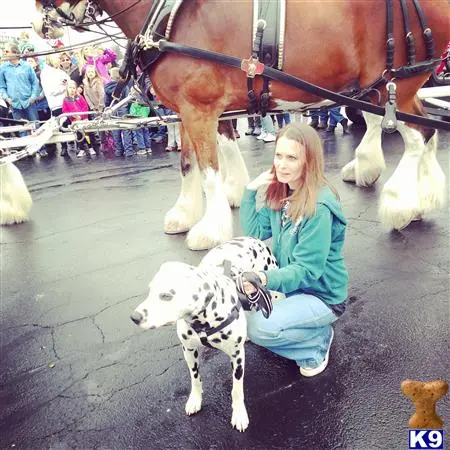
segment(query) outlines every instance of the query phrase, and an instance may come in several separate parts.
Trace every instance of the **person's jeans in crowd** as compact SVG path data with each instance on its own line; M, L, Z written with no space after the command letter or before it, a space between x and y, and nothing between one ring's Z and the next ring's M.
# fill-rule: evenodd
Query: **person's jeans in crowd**
M137 145L139 154L150 153L151 153L151 141L150 132L148 128L144 127L137 130L133 131L133 134L136 140Z
M168 139L167 148L166 146L166 151L173 151L176 147L178 151L181 151L181 146L180 127L179 123L167 123Z
M155 141L155 143L160 143L163 141L164 137L168 131L165 125L160 125L158 126L158 130L155 134L154 132L151 136L151 139ZM165 116L174 114L170 109L163 107L165 106L160 106L155 108L155 109L158 113L161 116Z
M112 130L112 134L114 143L114 153L116 157L122 157L120 156L130 157L134 156L133 141L133 132L129 130ZM116 110L116 115L120 117L124 116L128 113L127 108Z
M284 126L289 124L291 121L290 114L288 113L279 113L281 114L277 114L276 117L279 129L280 129Z
M39 120L38 112L34 104L30 104L27 108L17 109L19 108L11 108L12 115L14 120L25 120L38 122ZM24 137L22 136L26 136L27 132L21 131L23 132L19 132L19 136Z
M340 107L336 107L328 110L329 112L329 126L332 127L336 127L337 124L341 122L344 118L340 111L341 109Z
M262 133L256 138L265 142L274 142L276 139L276 133L272 118L268 113L265 117L261 117L261 121Z
M328 116L328 111L324 110L326 111L312 111L310 115L311 119L310 125L314 128L323 129L327 128Z
M323 301L313 295L303 294L296 294L273 304L273 311L267 320L260 311L246 313L248 336L251 341L270 350L275 353L289 359L296 361L297 365L306 368L315 368L321 364L325 358L332 335L332 329L331 324L338 318Z

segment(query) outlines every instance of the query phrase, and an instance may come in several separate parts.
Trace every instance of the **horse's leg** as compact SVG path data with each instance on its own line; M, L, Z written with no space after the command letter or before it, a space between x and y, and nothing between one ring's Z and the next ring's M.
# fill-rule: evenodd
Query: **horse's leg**
M438 163L435 155L437 147L437 138L435 130L424 128L417 130L400 121L397 128L405 143L405 151L400 162L391 178L386 183L381 194L380 200L379 215L382 222L392 228L401 229L407 226L411 221L421 217L425 213L443 204L445 195L445 177ZM424 116L425 114L420 100L416 96L408 107L413 113Z
M15 223L20 223L28 220L28 216L32 205L32 199L19 169L14 164L11 163L0 166L0 225L7 225Z
M381 126L382 117L369 113L363 112L367 127L367 129L362 139L355 152L355 158L342 168L342 180L354 182L359 186L368 186L373 184L379 177L382 171L385 167L385 163L381 143Z
M206 197L206 211L203 217L190 231L187 237L188 247L193 250L199 250L208 249L231 238L233 230L231 210L227 198L222 178L218 170L217 151L217 132L218 122L217 117L209 112L204 113L189 107L189 111L183 111L183 123L191 139L197 158L199 168L204 180L204 189Z
M199 221L203 214L203 196L201 184L201 177L197 163L193 145L182 123L180 125L180 133L182 145L181 158L181 191L176 203L166 215L164 222L164 231L169 234L173 234L185 232L191 229L193 225Z
M438 141L438 135L437 131L434 131L433 135L426 144L424 153L419 164L419 189L420 203L423 213L425 213L443 206L445 202L445 176L436 158L437 145Z
M224 182L224 186L230 207L239 207L245 187L249 181L249 175L234 134L232 123L231 121L221 121L219 124L218 148L219 156L220 170Z

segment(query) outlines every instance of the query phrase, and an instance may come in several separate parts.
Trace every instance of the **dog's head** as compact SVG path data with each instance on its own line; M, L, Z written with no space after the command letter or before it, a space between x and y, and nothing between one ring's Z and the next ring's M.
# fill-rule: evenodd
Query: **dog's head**
M150 329L174 323L179 319L188 315L193 309L195 301L193 296L194 292L195 275L196 267L180 262L166 262L160 268L149 284L149 293L147 297L135 310L131 316L131 320L143 329Z

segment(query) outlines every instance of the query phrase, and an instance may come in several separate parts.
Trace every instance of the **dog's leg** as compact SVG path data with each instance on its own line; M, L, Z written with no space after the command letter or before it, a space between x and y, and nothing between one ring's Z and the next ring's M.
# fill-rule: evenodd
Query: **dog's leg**
M177 334L179 339L182 344L183 354L189 369L191 380L191 392L185 407L185 411L187 415L191 415L199 411L200 411L202 402L202 383L199 370L198 348L200 344L198 337L184 320L177 320Z
M245 352L244 345L247 336L246 329L246 321L245 316L241 311L239 319L237 319L236 324L232 329L232 333L229 338L221 342L217 347L226 353L230 357L233 374L232 401L232 416L231 423L233 427L240 431L245 431L249 423L248 415L245 407L243 386L245 367Z

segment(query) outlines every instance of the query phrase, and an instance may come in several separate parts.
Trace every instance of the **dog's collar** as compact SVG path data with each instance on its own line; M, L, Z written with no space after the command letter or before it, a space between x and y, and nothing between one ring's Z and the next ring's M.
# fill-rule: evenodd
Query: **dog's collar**
M195 323L190 325L199 336L202 344L209 347L213 348L211 344L207 341L208 337L220 331L226 327L230 324L236 319L237 319L239 315L239 311L242 307L241 303L238 301L236 305L232 309L228 317L216 327L206 327L202 324Z

